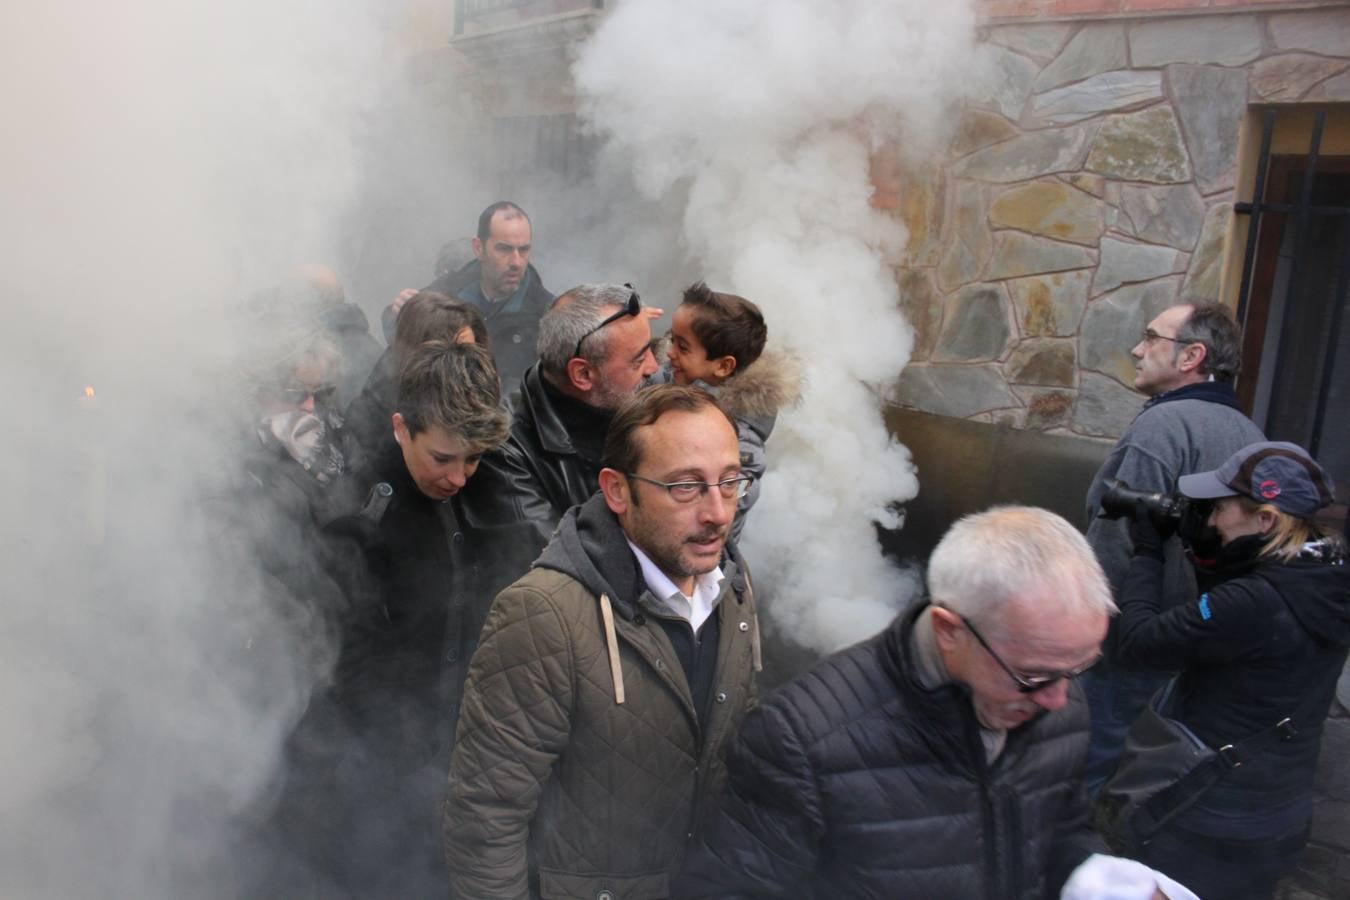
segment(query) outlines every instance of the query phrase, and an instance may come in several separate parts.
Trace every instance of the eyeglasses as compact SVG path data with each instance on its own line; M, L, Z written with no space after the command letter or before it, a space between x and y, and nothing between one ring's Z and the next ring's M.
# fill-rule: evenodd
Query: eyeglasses
M584 334L577 340L572 357L580 357L582 344L588 337L599 331L609 324L621 318L629 316L637 316L641 310L641 304L639 294L630 282L623 285L630 290L630 295L624 308L608 317Z
M627 477L664 488L675 501L682 503L688 503L705 494L708 489L715 487L719 490L720 496L725 499L742 499L748 491L753 480L751 476L741 475L713 483L698 481L662 482L632 473L625 473Z
M277 399L289 405L301 405L313 395L316 403L326 403L335 393L337 388L333 385L321 385L314 387L301 384L289 384L276 389L275 394Z
M1035 693L1048 687L1063 679L1072 679L1077 678L1097 663L1102 655L1098 654L1085 664L1070 670L1058 672L1050 672L1029 676L1017 673L998 655L971 622L963 617L958 616L963 624L1003 670L1016 682L1019 692L1025 694Z
M1195 343L1195 341L1186 340L1174 337L1170 337L1158 334L1150 328L1146 328L1143 333L1142 338L1142 343L1150 344L1158 340L1163 340L1180 344L1186 344Z

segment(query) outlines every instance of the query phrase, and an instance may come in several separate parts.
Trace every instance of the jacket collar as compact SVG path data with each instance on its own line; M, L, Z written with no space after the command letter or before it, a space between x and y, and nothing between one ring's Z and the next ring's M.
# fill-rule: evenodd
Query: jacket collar
M616 614L630 621L637 612L639 598L647 589L639 564L628 545L627 539L617 519L605 503L603 495L597 492L586 503L572 508L563 517L552 539L534 565L564 573L578 581L593 595L608 595ZM745 576L737 549L728 542L721 563L724 576L723 586L729 585L739 596L745 591Z
M554 455L574 455L580 452L572 436L572 429L584 430L588 437L596 437L600 439L581 443L603 445L603 435L613 417L613 412L600 410L565 396L548 385L540 370L540 364L536 362L524 374L519 395L520 407L516 414L517 419L531 423L544 450Z
M1190 399L1216 403L1241 411L1235 392L1231 384L1226 382L1210 382L1206 381L1186 385L1154 396L1145 401L1143 411L1157 405L1173 401Z

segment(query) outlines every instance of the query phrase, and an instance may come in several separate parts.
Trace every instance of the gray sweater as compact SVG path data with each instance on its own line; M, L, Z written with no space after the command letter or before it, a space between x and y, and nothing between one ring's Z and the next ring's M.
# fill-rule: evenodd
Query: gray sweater
M1096 474L1087 495L1087 539L1102 566L1117 600L1121 595L1133 550L1126 519L1111 520L1100 517L1100 501L1108 480L1119 479L1138 490L1172 492L1180 475L1216 469L1240 448L1266 439L1262 433L1237 407L1234 392L1228 384L1209 382L1184 386L1151 399L1117 443ZM1164 608L1196 597L1195 575L1184 554L1180 539L1173 535L1164 545Z

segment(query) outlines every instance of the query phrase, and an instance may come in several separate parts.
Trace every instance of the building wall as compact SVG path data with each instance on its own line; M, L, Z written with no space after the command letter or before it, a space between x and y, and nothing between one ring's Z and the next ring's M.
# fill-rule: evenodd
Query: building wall
M946 158L931 164L906 163L897 148L883 149L873 161L877 205L894 209L910 228L911 242L896 267L904 305L917 334L914 358L896 383L893 400L904 408L1093 440L1117 437L1140 407L1129 353L1150 317L1181 299L1233 299L1245 225L1232 213L1239 174L1244 122L1253 104L1350 102L1350 9L1344 4L1292 10L1260 3L1252 11L1105 19L1080 17L1051 21L993 20L985 26L984 60L994 73L960 113ZM1117 12L1141 4L1115 1L1058 5ZM988 11L1045 5L984 3ZM1221 5L1169 2L1168 7Z
M1253 111L1272 104L1317 107L1350 102L1350 8L1345 4L1236 4L1207 0L984 0L984 53L995 74L960 113L946 156L925 164L908 163L899 147L883 148L873 159L874 203L902 218L911 232L907 252L895 262L904 307L917 332L914 358L895 384L888 423L913 450L925 491L910 504L906 529L888 538L895 552L921 558L951 520L989 503L1013 500L1047 506L1081 522L1081 501L1093 466L1141 407L1129 353L1150 318L1181 299L1236 301L1247 219L1234 213L1234 202L1251 199L1258 150ZM1317 782L1313 836L1299 872L1281 887L1283 900L1350 897L1350 673L1346 674L1327 724ZM1284 116L1274 152L1306 153L1310 116ZM1323 138L1323 154L1350 154L1350 134L1334 120Z

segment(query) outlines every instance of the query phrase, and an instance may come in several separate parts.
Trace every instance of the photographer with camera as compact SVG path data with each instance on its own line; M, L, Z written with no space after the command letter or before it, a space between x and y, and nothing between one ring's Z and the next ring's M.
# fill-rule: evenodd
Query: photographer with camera
M1099 507L1111 481L1118 479L1135 490L1171 495L1180 476L1216 468L1236 451L1265 437L1241 411L1232 385L1240 366L1241 331L1228 309L1217 303L1173 305L1151 320L1131 352L1135 360L1135 387L1151 397L1098 470L1087 496L1088 527L1086 535L1119 603L1132 552L1126 521L1099 516ZM1116 767L1127 728L1166 678L1166 673L1129 670L1116 657L1114 623L1103 646L1103 661L1083 678L1092 718L1092 731L1084 777L1093 795ZM1164 543L1164 571L1158 599L1164 609L1196 597L1195 576L1180 540L1174 536Z
M1098 822L1118 852L1133 856L1189 886L1202 897L1269 898L1278 880L1294 869L1307 839L1312 813L1312 788L1323 724L1350 646L1350 573L1343 539L1320 532L1312 516L1334 498L1331 479L1303 449L1290 443L1256 443L1237 452L1215 471L1180 477L1179 494L1212 509L1206 519L1222 542L1209 589L1195 600L1169 609L1163 603L1163 545L1176 520L1138 502L1129 528L1135 546L1120 606L1117 655L1121 663L1181 671L1130 729L1119 768L1098 795Z

